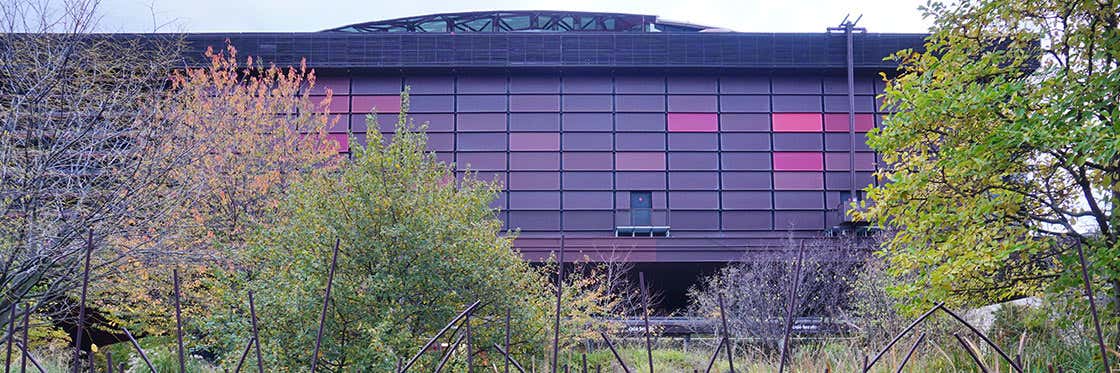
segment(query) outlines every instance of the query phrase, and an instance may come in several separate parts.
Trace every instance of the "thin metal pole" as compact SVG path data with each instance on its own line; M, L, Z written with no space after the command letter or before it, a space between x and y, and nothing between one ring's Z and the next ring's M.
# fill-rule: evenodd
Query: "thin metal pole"
M180 285L178 273L178 269L176 267L173 271L173 284L176 320L177 334L179 371L182 373L186 373L185 364L185 357L183 339L180 294Z
M730 372L734 373L735 369L733 363L733 354L731 344L724 303L722 292L717 291L717 296L723 332L723 338L728 344L726 353L729 366ZM717 351L718 353L718 346Z
M982 361L977 355L975 351L971 348L965 340L957 334L953 332L953 336L958 340L962 347L968 354L973 360L979 368L983 373L988 373L989 371Z
M918 347L919 347L926 337L926 333L921 333L897 368L896 373L902 373L903 369L915 352Z
M6 343L6 356L5 373L9 373L12 361L12 346L15 339L15 329L16 319L15 321L16 314L17 302L12 302L10 305L10 309L9 313Z
M609 338L604 332L599 332L602 338L615 357L625 373L630 373L629 369L620 355L614 346L611 342Z
M504 351L509 351L510 347L511 331L511 309L507 307L505 315L505 335L504 344L505 348ZM510 373L510 368L511 358L508 353L503 353L505 356L505 364L504 373Z
M466 329L466 340L467 370L468 373L473 373L473 352L472 335L471 318L471 314L472 313L468 312L464 320L465 325Z
M498 345L494 343L494 346L500 353L504 355L509 362L517 369L519 373L525 373L523 366L513 359L509 352Z
M30 354L26 345L21 343L18 346L21 350L23 354L33 365L40 373L46 373L45 369L41 366L37 360Z
M252 344L254 345L256 358L257 359L258 373L263 373L263 360L260 348L260 341L257 315L255 311L255 303L252 290L248 290L248 294L251 318L252 339Z
M938 307L969 329L984 342L991 347L1017 372L1022 373L1022 368L1017 365L1014 360L1010 358L1008 354L992 341L978 329L966 321L961 317L947 308L943 304Z
M651 337L649 319L648 320L649 308L648 293L645 286L644 272L639 272L639 283L643 304L642 312L645 331L645 344L647 355L647 360L649 367L649 372L653 373L654 371L652 353Z
M588 366L587 363L587 357L586 353L582 353L584 354L581 354L581 373L587 373Z
M321 311L314 349L313 352L311 367L311 373L316 371L323 332L324 330L325 320L329 304L332 284L335 270L337 263L337 258L339 250L340 240L336 238L332 254L331 264L329 269L328 276L322 310Z
M712 355L706 368L705 373L709 373L713 367L715 362L719 356L720 348L727 343L727 338L723 336L720 340L716 347L716 348Z
M867 363L865 356L862 372L868 372L871 367L880 360L883 355L904 336L908 333L915 327L922 322L936 311L941 308L943 303L939 303L931 308L916 319L901 332L898 334Z
M561 308L563 284L563 277L565 246L564 234L561 232L559 253L556 280L556 287L557 285L556 295L554 327L550 372L557 373L558 365L559 338L560 330Z
M31 305L25 305L24 310L23 320L22 327L22 345L26 347L28 343L29 325L29 319L32 309ZM27 359L28 355L26 354L21 354L21 366L20 373L26 373L26 367Z
M134 348L136 349L142 359L150 370L151 372L156 373L156 370L150 361L148 357L137 341L133 336L128 330L127 328L122 328L123 331L129 339Z
M85 253L82 285L81 292L79 310L78 323L76 333L76 337L74 342L73 371L76 373L80 371L81 364L80 356L85 318L85 306L86 302L90 270L91 254L93 250L93 232L90 228L87 238L87 245Z
M857 199L856 190L856 186L857 182L856 177L855 146L856 142L854 76L853 30L855 22L845 22L843 25L846 37L846 63L848 92L849 150L849 186L850 192L849 197L852 201Z
M788 353L793 320L793 311L796 303L796 299L801 277L804 246L804 241L802 241L799 246L797 259L795 267L795 273L789 295L789 304L787 310L785 326L780 358L779 373L784 372Z
M459 335L457 339L453 343L449 345L447 351L443 355L439 361L434 371L436 373L441 372L443 368L449 360L452 355L464 338L464 335ZM453 333L452 337L456 336Z
M1099 320L1095 302L1094 295L1088 273L1088 265L1083 252L1080 241L1076 245L1080 266L1080 270L1085 288L1095 329L1096 336L1101 355L1103 367L1106 372L1110 371L1110 364L1108 358L1108 354Z
M107 366L106 364L107 373L113 373L113 364L111 351L106 351Z
M253 338L250 338L243 351L234 370L234 373L239 373L242 366L246 359L249 352L255 341Z
M403 367L401 371L406 373L410 367L419 359L422 354L430 348L432 344L468 313L471 312L481 304L481 301L477 300L448 323L421 348Z

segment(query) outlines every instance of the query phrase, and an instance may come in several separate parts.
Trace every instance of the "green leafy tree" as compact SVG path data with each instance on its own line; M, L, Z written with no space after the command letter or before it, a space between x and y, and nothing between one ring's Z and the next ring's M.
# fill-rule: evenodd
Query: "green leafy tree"
M1120 27L1120 1L1047 0L1040 1L980 0L950 4L931 3L922 9L936 21L924 52L902 51L895 56L901 61L900 75L888 82L883 105L897 110L868 140L887 166L878 174L885 183L868 191L871 201L862 217L900 230L884 247L893 273L906 276L892 290L913 299L912 306L942 300L960 304L990 302L1078 285L1075 245L1082 245L1091 262L1095 285L1107 293L1120 291L1120 143Z

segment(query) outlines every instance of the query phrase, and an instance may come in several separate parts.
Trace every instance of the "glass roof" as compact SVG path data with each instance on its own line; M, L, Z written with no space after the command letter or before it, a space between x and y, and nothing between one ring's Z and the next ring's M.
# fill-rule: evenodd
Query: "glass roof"
M572 12L562 11L487 11L483 12L445 13L353 24L325 30L321 32L435 32L439 33L472 32L698 32L713 28L705 26L675 22L660 22L657 16L620 13Z

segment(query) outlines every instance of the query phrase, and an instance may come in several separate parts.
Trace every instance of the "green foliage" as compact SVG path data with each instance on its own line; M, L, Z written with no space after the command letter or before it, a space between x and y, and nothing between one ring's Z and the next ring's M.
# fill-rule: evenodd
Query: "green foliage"
M891 292L911 300L908 309L915 312L943 299L953 305L986 303L1039 293L1056 284L1061 288L1080 284L1070 246L1078 241L1090 256L1098 286L1114 288L1120 273L1120 177L1120 97L1120 68L1120 30L1117 26L1120 3L1064 0L1037 1L980 0L948 5L933 2L924 9L936 22L923 54L906 50L897 54L901 75L889 81L883 104L897 110L868 140L888 166L879 173L883 185L869 189L870 203L862 217L900 231L885 246L892 273L901 279Z

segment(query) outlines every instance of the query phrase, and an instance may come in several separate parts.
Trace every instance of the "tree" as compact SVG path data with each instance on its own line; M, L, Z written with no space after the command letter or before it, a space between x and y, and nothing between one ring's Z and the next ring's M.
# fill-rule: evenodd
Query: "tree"
M535 351L542 345L543 327L548 321L547 278L532 270L511 245L512 237L499 235L501 224L489 206L498 191L496 184L481 182L470 173L457 180L453 172L426 150L426 134L407 121L402 109L397 132L390 143L379 132L368 133L368 145L355 147L352 162L337 172L313 175L297 184L280 206L277 225L263 228L248 247L246 269L250 270L250 287L255 290L261 326L262 349L275 369L300 370L310 365L311 354L335 239L341 241L319 366L332 371L363 369L390 371L399 358L407 358L421 349L422 343L470 303L481 299L486 305L472 316L476 362L489 355L478 351L500 341L505 310L509 308L513 313L515 352ZM240 336L248 335L243 295L233 300L240 310L208 322L221 330L241 330ZM422 364L431 370L436 354L428 354ZM229 343L228 350L237 351L244 339Z
M903 51L896 55L901 64L899 76L888 81L883 104L896 110L870 137L869 144L880 153L885 167L878 174L885 182L869 190L870 201L861 217L900 230L884 247L893 274L909 276L892 290L922 307L937 301L960 304L998 301L1078 284L1074 245L1081 245L1089 255L1096 286L1120 293L1120 166L1120 70L1117 65L1120 58L1120 2L1055 0L1043 1L978 0L949 5L933 3L923 9L936 22L923 52Z

